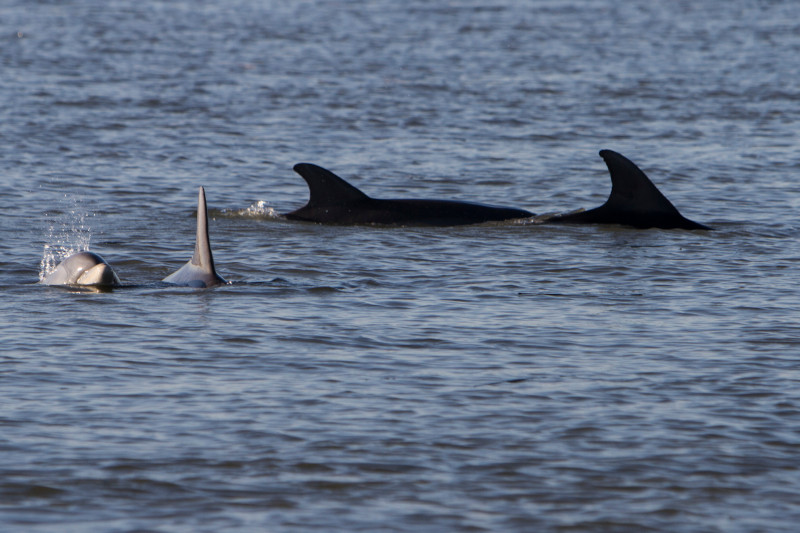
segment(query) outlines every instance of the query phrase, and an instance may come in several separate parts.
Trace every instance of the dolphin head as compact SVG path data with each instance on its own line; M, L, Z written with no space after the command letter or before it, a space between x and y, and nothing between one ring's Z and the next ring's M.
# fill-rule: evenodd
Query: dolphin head
M112 287L121 285L119 278L108 263L100 256L94 252L83 251L71 255L58 264L54 271L44 278L41 283L47 285L77 285L107 287Z

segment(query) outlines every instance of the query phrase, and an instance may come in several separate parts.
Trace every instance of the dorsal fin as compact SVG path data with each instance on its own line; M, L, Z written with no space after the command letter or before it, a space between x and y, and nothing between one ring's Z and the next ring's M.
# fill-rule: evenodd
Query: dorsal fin
M612 180L612 189L608 200L601 206L590 210L561 214L548 219L549 222L560 223L621 224L638 228L689 229L712 229L708 227L685 218L636 165L621 154L610 150L601 150L599 153L606 163Z
M682 217L673 205L656 187L651 181L635 164L619 153L607 149L598 152L608 166L612 183L612 189L605 206L616 210L632 212L646 212L651 215L658 214Z
M310 196L307 207L318 207L356 203L370 198L361 191L333 173L319 166L309 163L298 163L293 168L308 184Z
M209 238L207 208L204 188L200 186L198 198L196 240L194 255L190 260L175 272L166 277L163 281L176 284L197 287L210 287L227 283L224 279L219 276L216 272Z
M208 228L207 203L203 186L199 187L197 214L196 243L195 250L192 258L191 263L201 268L206 272L216 274L210 243Z

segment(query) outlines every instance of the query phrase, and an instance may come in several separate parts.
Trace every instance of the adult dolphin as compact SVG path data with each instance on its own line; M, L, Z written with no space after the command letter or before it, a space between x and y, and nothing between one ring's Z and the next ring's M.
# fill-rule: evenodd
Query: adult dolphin
M196 243L193 256L188 262L175 272L163 279L164 282L200 288L207 288L228 283L216 272L210 244L208 228L207 206L204 188L200 186L198 197L196 237Z
M533 216L531 212L521 209L449 200L421 199L379 199L370 197L335 174L319 166L309 163L298 163L293 168L308 184L310 195L308 203L303 207L285 215L288 219L329 224L373 224L407 226L451 226L526 218Z
M109 287L119 287L121 283L117 275L108 263L96 253L87 251L82 251L73 254L61 261L54 270L40 282L45 285L66 285L89 286L104 288Z
M552 223L615 224L627 225L642 229L651 228L696 230L697 229L710 230L710 227L685 218L658 189L641 169L628 159L619 153L606 149L599 152L608 167L612 183L612 189L608 200L602 205L596 208L580 212L555 215L545 222Z

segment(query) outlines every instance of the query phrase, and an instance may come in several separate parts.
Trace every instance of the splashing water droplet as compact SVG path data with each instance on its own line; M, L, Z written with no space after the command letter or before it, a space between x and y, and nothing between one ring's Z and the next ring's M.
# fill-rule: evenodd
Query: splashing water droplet
M91 228L87 225L88 212L82 204L81 199L69 194L65 194L62 202L65 206L59 215L55 216L51 222L47 231L39 272L39 280L41 281L54 270L59 262L73 253L89 250L91 239Z

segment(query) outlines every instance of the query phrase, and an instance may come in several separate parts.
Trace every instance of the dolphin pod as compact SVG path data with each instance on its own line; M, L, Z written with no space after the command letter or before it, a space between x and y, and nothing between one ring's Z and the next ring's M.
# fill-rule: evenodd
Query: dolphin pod
M363 224L448 226L533 217L534 213L520 209L449 200L413 199L382 199L372 198L330 171L311 163L298 163L293 169L307 182L309 189L309 201L305 206L285 215L287 219L328 224ZM546 219L546 223L572 223L621 224L638 228L689 229L711 229L683 217L678 211L635 164L620 154L609 150L601 150L600 155L606 163L612 180L612 190L606 204L591 210L553 216Z
M369 224L412 226L451 226L529 218L536 215L523 209L452 200L428 199L384 199L372 198L330 171L310 163L298 163L293 168L306 182L309 188L309 199L306 205L284 215L286 219L326 224L358 225ZM611 193L604 204L596 208L545 217L544 223L567 224L619 224L641 229L649 228L707 230L712 228L685 218L659 190L641 169L623 155L610 150L601 150L599 154L607 165L612 183ZM209 288L227 283L216 271L209 238L207 206L204 188L200 187L198 195L196 238L194 254L188 262L162 280L168 283L199 288ZM68 256L41 283L47 285L73 285L103 287L117 287L121 285L119 278L107 262L95 252L83 251Z
M207 206L204 188L200 186L198 196L196 235L195 251L191 259L179 269L166 277L162 281L173 284L198 288L206 288L228 283L216 273L210 243L208 229ZM105 260L96 253L83 251L71 255L58 264L54 271L40 282L46 285L74 285L106 288L117 287L121 285L119 278Z

